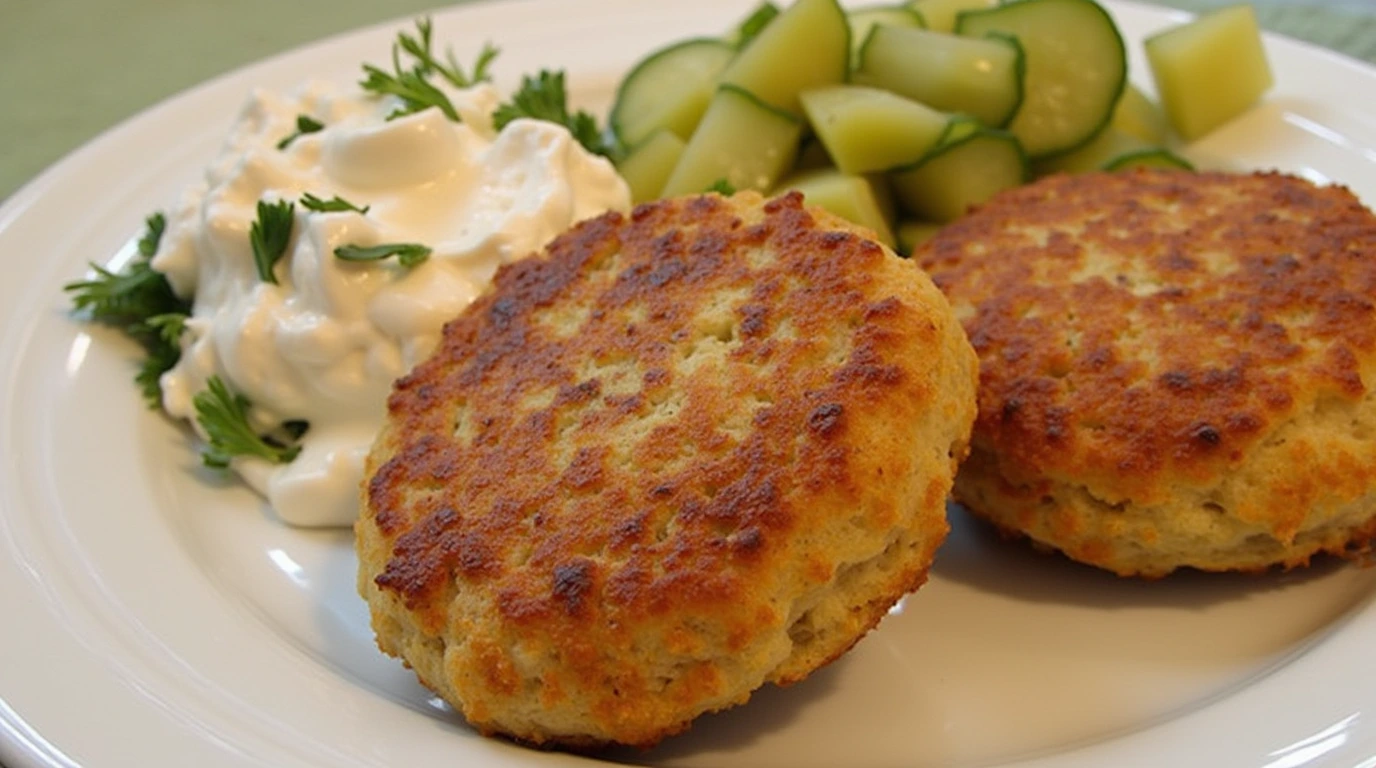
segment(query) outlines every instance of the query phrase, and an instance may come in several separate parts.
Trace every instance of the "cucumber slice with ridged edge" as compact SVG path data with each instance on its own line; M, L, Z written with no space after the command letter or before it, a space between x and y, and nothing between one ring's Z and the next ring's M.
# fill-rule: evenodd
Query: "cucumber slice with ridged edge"
M799 93L807 89L844 82L848 76L850 60L850 28L846 17L836 0L795 0L738 53L721 74L721 83L742 88L766 103L796 114L800 112Z
M1093 139L1109 122L1126 83L1127 59L1122 37L1109 13L1093 0L1014 0L992 9L960 12L956 24L958 34L980 38L995 31L1017 37L1027 58L1023 103L1006 128L1019 139L1028 156L1039 158L1069 152Z
M905 211L918 219L937 222L949 222L962 215L973 205L985 202L996 193L1025 183L1029 176L1027 159L1017 139L1003 130L980 127L954 141L940 145L927 156L912 166L889 173L891 185Z
M852 81L892 91L938 110L971 114L989 127L1001 127L1013 118L1023 100L1024 56L1021 45L1015 37L999 33L983 38L964 37L914 28L878 26L872 29L861 47Z
M701 193L723 180L736 190L752 189L763 192L775 186L788 170L796 157L804 125L802 120L789 112L770 106L748 91L732 85L722 85L718 89L660 194L665 197Z
M695 128L715 90L717 77L736 52L730 44L716 39L697 38L679 42L653 52L634 67L621 82L609 118L610 126L623 146L634 146L659 129L667 129L686 140Z

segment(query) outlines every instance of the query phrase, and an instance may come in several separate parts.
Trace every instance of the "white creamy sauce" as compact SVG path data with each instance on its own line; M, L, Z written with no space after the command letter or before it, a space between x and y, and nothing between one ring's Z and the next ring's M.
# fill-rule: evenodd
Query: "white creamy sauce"
M368 96L355 88L312 82L290 96L262 91L252 94L203 181L186 191L168 217L168 229L152 262L181 296L195 296L179 364L162 377L163 405L171 415L195 422L193 398L214 374L253 403L252 418L264 432L288 419L310 422L297 459L282 466L251 458L235 458L233 468L266 499L285 522L305 526L350 526L356 517L364 459L382 423L391 383L434 350L443 324L457 315L488 283L498 266L531 253L575 222L608 210L629 208L629 192L608 161L584 150L561 125L520 118L495 133L489 117L501 99L491 86L446 91L463 120L456 124L436 108L388 121L399 102ZM248 235L260 200L297 200L291 243L275 270L277 285L259 279ZM347 262L334 256L336 246L420 243L434 249L429 259L409 270L392 258L379 262ZM307 211L298 200L306 192L327 200L336 195L368 209L367 213ZM297 137L284 151L275 145L294 130L300 113L326 124L322 131Z

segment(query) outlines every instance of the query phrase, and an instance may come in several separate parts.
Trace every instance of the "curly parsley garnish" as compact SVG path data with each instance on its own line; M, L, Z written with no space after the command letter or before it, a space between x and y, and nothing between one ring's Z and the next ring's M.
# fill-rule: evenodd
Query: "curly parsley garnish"
M311 118L310 116L302 114L297 116L296 121L296 130L277 143L276 148L280 150L284 150L296 139L303 135L318 132L324 129L324 124Z
M336 257L348 261L362 262L377 261L396 256L400 265L407 268L415 267L426 260L432 254L432 249L424 245L412 243L394 243L365 247L350 244L338 247L333 251Z
M563 71L541 70L537 77L523 76L521 88L513 95L511 101L499 106L493 115L494 126L498 131L517 118L529 118L557 123L568 128L576 140L588 151L605 156L612 155L612 148L605 140L592 115L582 110L572 114L568 110Z
M135 378L149 406L156 408L161 404L160 376L177 363L180 357L179 339L191 307L191 303L176 296L165 276L151 267L150 262L166 229L166 219L162 213L156 213L146 218L146 230L137 243L138 254L121 272L114 272L92 263L95 278L67 283L62 289L72 294L74 310L87 313L93 321L119 328L142 347L146 355Z
M336 195L331 200L324 200L307 191L300 199L301 207L314 212L340 212L351 211L366 215L371 206L367 205L360 207L351 202Z
M436 72L456 87L465 87L490 79L488 68L499 52L489 44L485 44L476 61L471 76L467 75L454 59L452 50L447 52L447 64L435 57L432 50L432 27L429 18L416 21L419 37L402 32L392 49L392 73L371 64L364 64L365 79L359 83L363 89L377 94L397 96L404 105L388 116L389 120L415 113L432 107L440 109L449 119L457 122L461 119L449 98L428 80ZM408 66L403 66L400 58L403 51L414 61Z
M228 468L233 458L241 456L257 457L273 463L288 463L300 453L300 446L293 443L304 434L307 426L305 422L288 422L282 425L281 434L260 435L251 426L248 413L251 403L241 394L231 392L218 376L211 376L207 381L207 389L196 394L193 399L197 422L205 432L207 444L202 453L202 461L206 466L219 469Z
M257 218L250 227L250 239L256 268L260 277L264 282L279 284L273 272L276 263L284 256L290 240L294 219L294 204L288 200L271 203L260 199L257 204Z

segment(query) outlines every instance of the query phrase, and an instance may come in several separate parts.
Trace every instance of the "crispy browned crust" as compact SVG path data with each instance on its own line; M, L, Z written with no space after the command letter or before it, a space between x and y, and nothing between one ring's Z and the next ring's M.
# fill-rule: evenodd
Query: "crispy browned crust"
M1376 458L1368 422L1374 412L1369 387L1376 363L1376 220L1348 190L1274 173L1243 175L1144 169L1133 173L1057 176L1008 192L937 234L916 256L954 305L981 360L979 407L970 471L957 481L957 496L1004 527L1028 533L1083 560L1126 573L1159 573L1180 565L1227 569L1303 563L1314 550L1352 551L1371 535ZM1109 520L1117 509L1163 509L1160 526L1116 529L1150 539L1172 524L1163 514L1186 498L1276 541L1261 562L1195 559L1126 562ZM1338 507L1350 511L1348 533L1315 546L1290 547L1301 533ZM1064 502L1070 490L1086 498L1075 510ZM1087 520L1092 505L1105 520Z
M421 675L482 730L580 747L608 741L645 745L684 728L697 713L741 702L763 680L792 681L845 651L903 594L919 585L946 530L943 505L973 417L974 359L943 297L918 270L840 221L802 207L797 194L767 202L744 193L663 201L586 221L552 243L545 253L501 268L492 289L445 329L439 350L394 387L385 429L374 446L359 524L360 588L372 603L382 649L405 656L407 645L443 652L443 671ZM881 574L865 574L858 602L805 654L786 664L790 631L821 592L845 581L845 567L887 556ZM513 726L511 714L524 700L552 713L576 709L584 732L553 726Z

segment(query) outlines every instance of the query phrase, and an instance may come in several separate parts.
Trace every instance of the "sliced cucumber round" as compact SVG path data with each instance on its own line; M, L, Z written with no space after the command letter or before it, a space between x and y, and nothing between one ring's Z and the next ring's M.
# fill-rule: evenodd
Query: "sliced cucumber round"
M705 110L715 88L717 77L736 52L730 44L716 39L696 38L677 43L652 53L633 68L621 82L609 119L612 130L623 146L635 146L659 129L667 129L686 140L691 134Z
M912 163L932 149L948 127L950 116L893 92L860 85L836 85L804 91L801 95L802 106L814 131L839 169L850 174L880 171Z
M1039 158L1069 152L1093 139L1109 122L1126 82L1127 62L1123 38L1108 12L1093 0L1016 0L992 9L961 12L956 28L960 35L982 37L996 31L1017 37L1027 58L1023 102L1007 127L1019 140L1029 156Z
M793 4L776 17L733 58L721 75L720 82L741 87L768 104L797 114L800 109L798 94L807 89L844 82L849 72L850 56L850 29L845 15L836 0L796 0Z
M900 5L882 5L880 6L867 6L848 10L847 15L851 33L851 50L853 63L857 61L862 46L873 29L880 26L911 28L925 28L925 22L921 14L911 7Z
M1025 183L1029 176L1028 160L1018 140L1010 133L998 129L978 128L954 142L942 144L913 166L889 173L891 185L905 211L918 219L935 222L949 222L962 215L973 205L983 203L998 192Z

